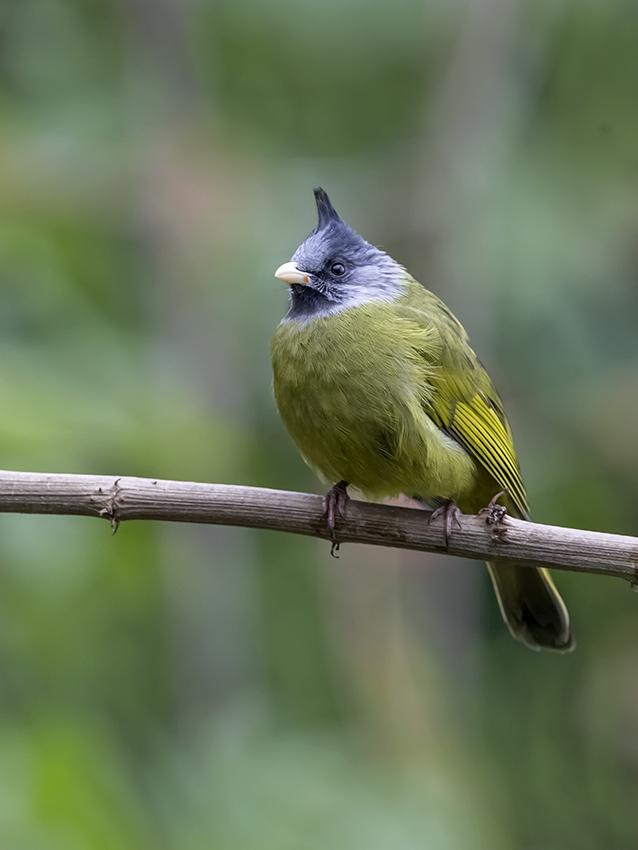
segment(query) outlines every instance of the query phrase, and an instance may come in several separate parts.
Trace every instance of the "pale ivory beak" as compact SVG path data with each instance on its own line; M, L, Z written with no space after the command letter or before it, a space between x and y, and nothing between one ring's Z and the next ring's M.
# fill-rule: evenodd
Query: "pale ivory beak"
M275 276L290 285L293 284L300 284L304 285L308 284L308 275L300 270L294 262L287 262L280 266L275 272Z

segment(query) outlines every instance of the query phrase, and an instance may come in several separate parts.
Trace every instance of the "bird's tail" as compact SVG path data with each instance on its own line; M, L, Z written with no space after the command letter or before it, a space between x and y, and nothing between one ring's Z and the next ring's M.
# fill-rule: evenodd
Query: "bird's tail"
M538 568L519 567L513 562L487 563L503 617L513 637L521 641L530 648L536 650L544 649L564 653L572 651L575 647L575 641L571 635L569 616L567 609L546 569Z

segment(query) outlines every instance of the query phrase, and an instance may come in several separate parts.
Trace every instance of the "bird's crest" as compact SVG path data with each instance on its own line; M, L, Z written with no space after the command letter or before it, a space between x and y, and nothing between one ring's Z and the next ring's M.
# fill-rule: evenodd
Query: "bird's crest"
M340 217L334 208L327 194L322 188L318 187L314 191L318 215L317 231L321 230L327 227L332 223L343 223Z

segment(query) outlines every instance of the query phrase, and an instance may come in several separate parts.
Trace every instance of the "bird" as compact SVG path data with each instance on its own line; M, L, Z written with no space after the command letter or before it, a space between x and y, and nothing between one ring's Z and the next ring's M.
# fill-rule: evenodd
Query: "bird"
M329 526L333 533L337 515L344 513L349 485L373 501L402 494L434 510L431 519L444 515L446 542L463 514L475 514L500 499L509 514L527 521L531 517L510 427L498 392L471 346L465 329L445 304L384 251L369 243L341 219L323 188L314 189L318 218L317 226L275 275L289 286L289 308L275 331L271 346L274 394L280 416L304 460L326 482L333 485L325 500ZM567 653L575 647L567 609L546 568L518 567L513 560L487 564L502 616L513 637L532 649Z

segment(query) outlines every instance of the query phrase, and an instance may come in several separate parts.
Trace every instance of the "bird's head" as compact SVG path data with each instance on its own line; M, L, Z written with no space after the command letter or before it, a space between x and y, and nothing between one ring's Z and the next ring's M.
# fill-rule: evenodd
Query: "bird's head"
M404 269L385 253L367 242L339 217L325 191L319 188L314 191L318 214L318 224L294 254L291 261L279 267L274 275L290 285L290 308L285 320L318 318L351 307L358 306L371 301L394 301L403 291Z

